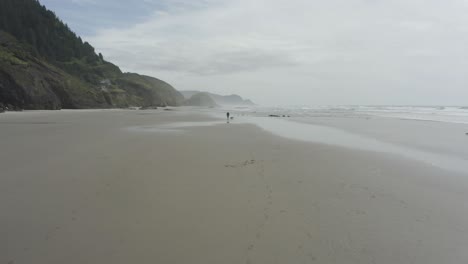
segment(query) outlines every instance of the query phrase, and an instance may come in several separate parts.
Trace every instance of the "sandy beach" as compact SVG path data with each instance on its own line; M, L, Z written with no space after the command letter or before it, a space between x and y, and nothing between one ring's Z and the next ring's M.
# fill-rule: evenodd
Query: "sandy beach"
M181 108L174 111L153 110L143 111L118 110L44 111L0 114L0 263L10 264L155 263L266 263L362 263L376 264L415 263L468 263L468 174L446 170L393 154L387 154L308 142L280 137L251 124L234 121L226 125L222 115L219 119Z

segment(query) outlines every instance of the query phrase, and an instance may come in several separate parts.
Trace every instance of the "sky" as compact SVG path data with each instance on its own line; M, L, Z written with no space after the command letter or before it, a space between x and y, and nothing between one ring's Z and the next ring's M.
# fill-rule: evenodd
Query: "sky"
M224 94L238 94L264 105L468 105L468 9L468 0L220 0L41 0L42 4L52 10L78 34L91 43L106 59L118 65L122 70L149 75L167 81L179 90L201 90Z

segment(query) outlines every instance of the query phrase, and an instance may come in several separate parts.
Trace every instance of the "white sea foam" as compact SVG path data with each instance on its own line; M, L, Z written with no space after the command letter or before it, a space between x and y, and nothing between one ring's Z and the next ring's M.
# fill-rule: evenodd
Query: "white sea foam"
M290 115L296 117L338 116L344 116L348 117L353 116L376 116L392 118L419 120L434 121L452 123L468 124L468 107L444 106L290 106L288 107L257 107L250 109L260 115L271 114Z

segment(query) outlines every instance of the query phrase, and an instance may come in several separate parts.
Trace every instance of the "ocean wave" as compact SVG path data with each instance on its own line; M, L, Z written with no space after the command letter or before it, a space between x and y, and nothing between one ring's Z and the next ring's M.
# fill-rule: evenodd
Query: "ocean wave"
M419 120L443 122L454 123L468 124L468 107L456 106L401 106L383 105L379 106L359 105L343 105L341 106L300 106L280 107L258 108L254 110L260 115L269 113L284 114L299 117L335 116L353 117L374 116L403 119Z

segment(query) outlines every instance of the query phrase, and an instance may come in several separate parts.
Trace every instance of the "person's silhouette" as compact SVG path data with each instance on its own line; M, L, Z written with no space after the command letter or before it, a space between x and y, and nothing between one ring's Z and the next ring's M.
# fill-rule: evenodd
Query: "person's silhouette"
M227 123L229 123L230 117L230 113L228 112L226 113L227 119Z

